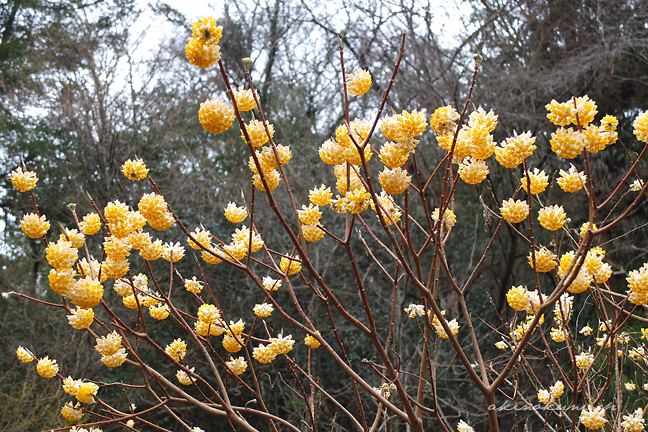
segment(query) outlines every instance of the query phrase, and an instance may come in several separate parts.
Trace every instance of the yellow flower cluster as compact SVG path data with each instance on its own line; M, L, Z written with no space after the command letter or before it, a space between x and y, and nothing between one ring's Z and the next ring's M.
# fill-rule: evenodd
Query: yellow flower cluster
M533 258L533 254L530 252L528 256L528 263L532 268L537 268L537 271L543 273L549 272L555 268L557 264L556 259L557 257L550 251L547 248L543 247L535 252L535 262L536 266L534 267Z
M163 231L171 227L176 222L169 210L165 198L155 193L143 194L138 204L139 211L152 228L161 231ZM109 224L111 223L109 219Z
M246 361L242 356L237 358L233 358L225 363L227 367L231 370L232 373L238 376L245 372L248 366Z
M220 60L220 50L218 43L222 35L222 27L216 26L216 22L213 17L208 17L193 23L192 30L193 36L185 47L186 58L194 65L201 68L207 68L213 65Z
M534 315L538 311L541 301L537 291L528 291L525 286L516 286L518 287L513 287L508 291L506 296L508 305L518 311L526 311L530 315Z
M546 206L539 210L538 220L542 227L551 231L556 231L563 227L566 221L566 214L562 206L555 205L553 206Z
M82 221L80 223L80 228L84 235L93 235L99 231L102 225L100 217L97 213L92 212L83 217Z
M33 239L45 236L50 227L50 223L46 220L46 216L44 215L39 216L33 213L24 216L21 222L21 229L28 237Z
M321 346L321 343L314 337L310 335L306 335L304 342L309 348L314 349L315 349Z
M299 273L301 270L301 263L298 256L296 256L295 259L289 259L285 257L281 257L280 266L281 271L288 275L293 275Z
M648 112L644 112L636 118L633 124L634 133L637 139L645 143L648 143Z
M68 315L67 318L70 325L76 329L86 329L91 325L94 320L94 313L92 309L84 309L77 307L76 310L71 310L71 315Z
M28 350L24 348L21 346L19 346L16 351L16 354L19 360L23 363L28 363L34 360L35 358L33 354Z
M235 323L230 320L229 330L228 328L222 342L223 347L230 353L235 353L241 350L244 344L242 332L244 331L245 325L243 321L240 319Z
M253 110L257 106L255 96L258 98L258 94L255 89L254 94L251 89L244 89L244 86L239 86L238 90L233 90L234 98L239 111L245 112Z
M391 196L384 191L378 196L378 201L380 205L377 209L373 202L371 204L373 210L383 216L386 225L389 226L400 221L402 214L399 208L396 204ZM379 214L375 216L380 220Z
M483 160L473 158L473 157L466 158L460 163L458 173L462 180L469 184L479 184L486 178L489 172L488 166L486 164Z
M221 99L209 100L209 99L200 104L199 115L199 120L204 129L209 132L215 134L220 134L228 130L232 125L235 118L234 109Z
M473 158L483 160L489 158L495 152L495 143L491 134L497 125L497 117L492 110L487 113L483 108L480 107L471 113L469 117L468 125L463 125L457 137L453 154L457 161L460 161L467 157L472 156ZM454 130L444 126L445 122L440 124L432 124L434 130L441 132L450 132L444 135L438 135L437 140L440 147L447 151L451 151L454 138ZM436 111L448 112L448 107L442 107ZM448 125L455 127L453 121ZM446 117L446 121L451 119Z
M456 131L457 126L456 122L460 117L459 113L451 106L449 105L443 107L437 108L431 116L430 124L436 135L440 136L453 135Z
M520 200L515 200L511 199L503 201L502 206L500 210L502 217L507 221L511 223L520 223L528 217L529 213L529 208L528 203Z
M548 185L548 177L544 171L534 167L533 171L528 171L528 177L526 176L523 177L520 182L523 189L528 192L529 182L530 184L530 193L535 195L541 193L545 190Z
M115 330L112 333L97 339L95 348L102 356L101 360L107 367L119 367L125 362L127 355L125 348L121 347L122 338Z
M612 274L612 270L609 264L602 262L605 253L599 246L588 251L583 265L575 278L568 288L568 291L576 294L584 291L588 289L592 281L601 284L606 283ZM565 277L570 266L576 255L571 251L566 253L561 257L558 272L559 277Z
M176 373L176 377L179 383L186 386L191 385L193 381L191 375L186 372L183 370L178 370ZM195 368L192 368L188 370L192 373L193 373Z
M384 191L391 195L395 195L403 193L409 187L411 180L411 175L407 175L407 170L400 168L388 169L390 168L385 168L378 176L379 181Z
M264 317L268 317L273 313L274 309L272 305L268 303L263 303L265 304L256 304L253 309L253 311L256 316L264 318Z
M284 337L280 333L277 338L270 338L270 344L266 345L261 344L253 349L253 356L259 363L266 364L272 362L279 355L286 354L293 349L292 348L295 341L293 340L291 335Z
M72 403L68 401L61 409L61 415L69 422L75 422L80 420L83 416L83 411L79 407L78 401L75 407Z
M146 167L142 159L137 159L133 160L129 159L122 166L122 173L130 180L139 181L147 177L149 171Z
M532 136L530 130L520 135L515 134L514 136L508 138L495 148L495 156L498 163L506 168L514 168L518 166L527 158L533 154L533 152L536 148L535 143L536 137Z
M626 279L628 283L629 293L628 300L632 303L638 305L644 305L648 304L648 263L646 263L638 270L631 271Z
M35 172L23 170L20 166L14 171L12 171L9 177L15 189L21 192L27 192L31 190L37 185L38 179Z
M434 315L432 323L438 336L444 339L448 339L449 337L442 325L438 317ZM460 327L456 319L451 319L453 320L447 321L447 324L450 329L452 334L454 335L458 334ZM445 310L441 311L441 315L445 315Z
M368 92L370 88L372 82L372 78L369 72L365 70L359 68L355 68L354 73L347 75L347 89L349 93L355 96L360 96Z
M38 361L37 366L37 371L40 376L48 379L53 377L57 374L59 370L59 366L57 365L56 360L51 360L46 356Z
M607 422L605 417L605 413L604 408L600 407L594 407L590 405L586 408L584 408L580 416L579 420L586 428L594 430L603 427Z
M450 231L456 222L456 217L453 211L447 208L444 212L442 220L442 226L445 231ZM436 224L439 220L440 209L436 208L432 214L432 218Z
M563 191L571 193L576 192L580 190L584 187L587 177L583 172L578 172L576 168L572 166L569 170L569 173L561 169L560 172L560 177L556 180Z
M643 432L645 419L644 418L644 412L642 408L637 408L634 413L623 416L623 422L621 422L620 426L623 427L623 432Z
M185 342L180 339L175 339L173 342L165 347L165 352L172 358L177 362L179 362L185 357L187 348Z
M247 218L247 211L245 207L239 207L233 202L229 202L225 210L225 216L230 222L235 223L239 223L243 221Z

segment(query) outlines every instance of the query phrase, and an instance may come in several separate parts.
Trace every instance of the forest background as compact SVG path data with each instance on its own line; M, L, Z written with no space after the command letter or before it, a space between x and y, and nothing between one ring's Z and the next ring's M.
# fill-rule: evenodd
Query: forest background
M367 118L374 114L396 58L402 32L407 32L405 55L387 105L396 111L417 109L430 112L442 105L462 106L468 89L474 52L484 56L472 100L475 105L494 110L499 117L495 141L529 129L537 135L538 167L552 171L569 166L549 156L549 124L544 106L554 98L560 101L586 94L598 104L599 112L617 116L620 140L632 143L631 121L648 106L648 1L520 1L474 0L457 4L467 15L448 17L436 2L408 1L330 1L324 9L311 0L260 0L256 2L225 2L217 19L223 27L222 56L235 86L245 82L241 58L253 58L252 74L258 86L262 106L276 128L275 140L289 146L297 156L287 168L292 178L309 178L308 185L331 182L332 174L321 170L317 148L332 135L344 117L338 54L339 40L343 44L350 67L369 69L375 81L371 91L352 105L352 117ZM223 85L214 72L187 68L184 50L193 16L186 16L162 2L147 5L129 0L4 0L0 5L0 228L0 291L17 291L45 299L55 294L48 290L43 245L22 235L18 221L31 205L14 191L6 176L23 161L39 175L39 205L53 225L71 225L63 203L76 202L80 215L90 211L86 190L100 206L116 198L128 203L144 192L143 186L127 181L119 170L124 161L136 155L144 159L171 206L190 227L208 221L215 235L226 237L231 229L222 212L226 204L251 188L243 143L236 128L218 136L208 134L198 122L199 102L224 94ZM63 422L58 411L65 396L57 383L41 380L34 370L20 367L13 351L26 342L73 368L76 375L91 377L102 369L103 379L119 380L125 370L105 372L100 362L88 356L95 342L85 333L71 333L62 315L30 303L0 298L0 430L37 431ZM482 315L506 314L505 293L516 280L516 269L526 265L526 251L508 225L480 270L478 287L469 298L471 309ZM470 263L477 232L493 230L480 204L515 188L496 166L485 184L457 189L456 199L473 211L462 214L453 234L455 261ZM648 253L645 207L639 207L618 231L640 227L608 247L606 258L613 266L613 278L623 281L629 271L640 267ZM206 275L228 305L248 311L257 300L232 267L216 266ZM616 145L593 162L601 194L624 175L625 153L633 154L639 147ZM458 370L451 388L439 392L447 416L467 419L478 396ZM136 55L147 35L134 32L134 23L144 14L153 14L171 30L147 56ZM354 283L335 250L316 243L311 252L321 270L340 275L336 285L343 299L345 285ZM391 301L391 286L374 274L370 257L358 264L374 287L374 301ZM444 153L429 135L421 140L419 169L429 172ZM345 400L344 376L324 357L314 359L316 373L333 383L340 379L340 400ZM258 220L267 241L286 242L277 236L268 209L260 207ZM276 394L270 401L288 417L296 408L291 394ZM352 362L374 354L350 336L347 343ZM402 317L395 324L396 343L407 345L409 336ZM441 293L441 303L451 312L458 308L450 290ZM398 310L418 299L412 290L403 289ZM261 383L269 392L280 372ZM294 193L306 196L308 190L296 180ZM178 233L165 233L167 242L181 240ZM488 337L488 327L478 327L479 337ZM460 30L438 26L446 19ZM347 302L357 304L356 294L349 292ZM163 426L167 420L162 417L150 419ZM198 422L198 413L183 413ZM452 365L450 356L439 361ZM573 200L573 209L585 203ZM646 173L644 161L637 170ZM146 407L146 399L134 403Z

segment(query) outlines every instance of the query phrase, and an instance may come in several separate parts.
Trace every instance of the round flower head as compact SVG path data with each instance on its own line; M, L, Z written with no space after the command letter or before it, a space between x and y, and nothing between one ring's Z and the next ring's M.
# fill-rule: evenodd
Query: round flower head
M526 310L529 304L529 300L527 288L523 286L519 286L517 287L512 287L508 292L506 296L507 302L514 310L518 311L522 311Z
M579 235L582 237L584 237L587 231L590 227L590 223L588 222L584 222L579 231ZM592 231L596 231L598 229L597 228L596 224L591 224L591 227Z
M238 92L237 90L233 90L234 97L239 111L245 112L253 110L257 106L252 89L245 89L242 85L238 87ZM255 89L256 96L258 97L258 94Z
M528 179L530 179L530 194L537 194L541 193L545 190L548 185L548 177L542 169L542 171L536 168L528 173ZM521 185L524 190L527 191L528 183L527 177L526 176L521 179Z
M400 124L398 120L399 115L395 114L392 116L386 115L381 121L381 130L384 136L389 140L394 141L398 141L404 137L402 130L401 132Z
M262 281L264 288L268 291L277 291L282 285L282 281L279 279L274 279L268 276L265 276Z
M144 260L148 261L152 261L156 260L160 258L164 250L161 240L156 240L145 245L145 247L140 250L140 255Z
M584 187L587 176L582 172L578 172L575 167L572 166L569 170L569 173L561 169L560 172L560 176L557 181L562 190L566 192L572 193L580 190Z
M84 382L86 383L81 384L77 393L76 397L78 401L84 403L89 404L94 403L94 397L99 389L98 385L88 382Z
M551 231L555 231L563 227L566 221L566 214L562 206L556 205L545 207L539 210L539 214L538 219L541 225L546 229Z
M60 271L71 268L76 261L78 256L77 250L73 248L71 242L59 240L55 243L51 241L46 249L46 258L49 264L57 270Z
M170 311L169 307L165 304L160 304L162 305L151 306L149 309L149 315L153 318L157 320L163 320L167 318L168 318Z
M403 110L401 114L397 119L400 127L401 133L406 136L410 137L414 137L420 135L424 132L427 124L424 112L417 112L417 110L414 110L410 113Z
M570 128L566 129L560 127L556 132L551 135L552 137L550 141L552 150L560 157L566 159L572 159L580 155L585 145L585 138L583 134Z
M391 196L386 193L387 192L382 191L378 197L378 201L380 205L378 207L372 203L371 205L373 210L379 212L383 217L385 224L389 226L400 221L402 214L400 210L393 200ZM380 222L380 217L377 213L376 217Z
M305 340L304 338L304 343L312 349L315 349L321 346L321 343L314 337L310 335L306 335Z
M495 151L495 157L497 162L504 167L510 169L515 168L520 165L523 161L517 153L515 148L511 145L507 145L502 141L501 146L497 146L494 151Z
M21 192L26 192L31 190L37 185L38 179L35 172L29 171L24 171L20 166L14 171L12 171L9 177L15 189Z
M575 358L578 369L584 370L591 366L594 362L594 356L591 354L585 352L576 356Z
M175 339L173 342L165 347L165 352L177 362L181 361L185 357L187 348L185 342L180 339Z
M231 332L237 335L238 335L243 332L245 328L245 324L242 319L240 319L236 322L232 322L234 321L230 320L230 326Z
M370 88L372 82L372 78L369 72L365 70L359 68L355 68L354 73L347 75L347 89L349 93L355 96L360 96L368 92Z
M197 241L195 242L189 238L187 240L188 245L192 248L198 250L202 250L202 247L208 248L211 247L211 235L210 231L200 228L196 228L194 232L192 233L192 237Z
M302 225L302 230L305 240L309 242L316 242L320 240L324 237L325 232L321 229L315 224L310 224L308 225Z
M125 362L127 355L125 348L120 348L114 353L110 355L102 355L101 361L108 367L112 368L121 366Z
M339 126L336 130L336 140L339 145L347 149L355 148L355 145L362 145L367 137L370 130L371 126L367 120L356 119L349 123L351 134L350 138L346 125ZM353 137L353 142L351 138L351 137Z
M147 221L151 227L159 231L163 231L171 227L175 222L175 221L172 215L168 210L168 206L165 200L162 196L155 193L143 194L138 204L138 208L140 213Z
M240 335L236 335L236 337L228 333L224 337L222 342L223 348L230 353L235 353L240 351L242 347L243 342Z
M239 357L237 358L233 358L229 361L225 363L232 373L238 376L245 372L247 368L247 363L243 357Z
M445 231L449 231L456 223L456 216L452 210L446 209L443 215L442 226ZM436 208L432 214L432 218L435 223L439 220L439 215L440 209Z
M397 168L403 166L407 161L409 156L409 152L403 152L401 148L392 142L387 142L381 148L379 157L382 163L386 166L390 168Z
M73 406L72 402L68 401L61 409L61 415L69 422L76 422L80 420L83 416L83 410L79 409L79 405Z
M547 114L547 118L554 124L560 126L565 126L576 122L575 115L575 109L573 103L569 101L564 103L560 103L555 100L553 100L548 104L544 107L550 112Z
M538 400L542 403L546 405L550 404L553 400L549 391L542 389L538 391Z
M624 385L624 386L626 389L627 390L632 391L636 389L636 385L634 383L630 382L626 382Z
M129 159L123 164L122 169L123 174L130 180L139 181L147 177L149 170L144 163L142 159L137 159L133 160Z
M191 280L185 280L185 288L186 290L195 294L199 294L202 290L203 288L200 282L198 281L197 280L195 276L193 276Z
M560 343L565 342L566 337L565 332L561 329L556 328L552 328L550 332L551 339L556 342Z
M248 213L245 207L238 207L234 202L229 202L225 210L225 216L230 222L234 223L238 223L243 222L246 218Z
M118 239L113 236L105 238L103 245L104 251L107 257L117 260L122 260L129 256L129 251L132 249L127 239Z
M643 293L648 293L648 263L645 263L639 270L635 270L631 271L626 279L628 283L628 288L634 292Z
M475 430L464 421L462 420L461 419L457 425L457 431L460 432L475 432Z
M24 233L29 237L33 239L41 237L46 234L50 227L50 223L46 219L46 215L39 216L33 213L24 216L21 222L21 228Z
M36 358L29 351L21 346L19 346L16 351L16 354L19 360L23 363L28 363L34 360Z
M541 249L535 252L535 261L536 267L538 272L545 273L550 271L554 269L557 265L556 260L556 256L550 251L547 248L543 247ZM534 269L533 256L531 251L528 256L528 261L530 266Z
M207 100L201 104L199 112L199 120L204 129L210 133L219 134L228 130L232 125L235 118L234 113L234 109L227 105L225 101L221 99L214 100Z
M263 122L259 121L253 118L247 126L246 124L246 128L249 135L251 144L255 147L260 147L269 141L269 137L265 129ZM267 123L268 129L270 133L271 138L274 134L274 127L269 123ZM243 131L241 131L241 136L244 141L246 141Z
M221 55L219 46L216 44L208 45L201 43L201 41L194 38L190 38L189 41L185 47L185 54L190 63L198 67L205 69L217 63L220 59Z
M585 127L589 125L593 120L597 113L597 104L586 95L582 96L583 97L574 98L566 103L572 104L575 108L575 116L577 116L577 121L580 126ZM573 124L577 124L576 122Z
M485 179L489 172L488 167L483 160L475 159L470 157L463 160L459 167L458 171L460 178L469 184L479 184Z
M633 414L625 415L623 417L623 422L621 422L620 426L623 427L623 432L643 432L645 419L644 418L644 412L642 408L637 408Z
M590 405L582 411L579 420L586 428L594 430L603 427L607 421L605 417L605 410L601 407L594 407Z
M304 224L317 224L321 218L322 212L319 211L319 207L309 204L309 206L302 205L302 210L298 210L298 214L300 221Z
M437 108L431 117L430 124L435 133L440 136L447 135L451 135L455 133L457 126L455 122L461 118L459 114L452 106L448 105L443 107Z
M59 369L58 365L56 364L56 360L50 360L47 356L37 362L37 371L40 376L48 379L54 377L58 373Z
M325 206L330 204L332 196L332 193L330 187L326 187L323 183L320 188L316 188L309 191L309 198L310 202L317 206Z
M61 295L67 296L74 286L75 281L74 277L77 273L72 269L65 269L60 272L54 269L51 269L48 278L51 289L58 294Z
M281 271L288 275L293 275L299 273L301 270L301 263L298 261L286 258L287 257L282 257L280 263L280 267ZM294 258L299 259L299 256Z
M411 180L411 176L407 174L407 171L400 168L389 169L385 168L379 175L379 181L383 189L390 195L395 195L403 193L409 187Z
M592 282L592 275L585 272L581 271L569 286L568 291L575 294L578 294L587 290Z
M91 325L94 320L94 313L92 309L84 309L77 307L76 310L72 310L70 315L67 316L69 324L76 329L86 329Z
M259 317L269 317L272 313L274 309L272 305L267 303L263 303L265 304L256 304L253 309L254 314Z
M371 201L371 195L363 188L353 190L352 192L347 192L345 196L345 209L353 214L358 214L364 211L368 208Z
M439 321L435 326L435 330L438 335L443 339L449 339L449 337L442 325L441 325ZM454 335L458 334L460 325L458 324L456 319L447 322L449 328L450 328L452 334Z
M333 140L329 139L323 143L319 149L319 156L323 162L329 165L338 165L344 163L346 160L346 153L347 149L343 147Z
M645 143L648 143L648 110L638 116L633 123L634 133L637 139Z
M83 217L83 219L80 223L80 228L82 232L86 235L92 235L96 233L100 230L102 225L100 217L97 213L92 212Z
M223 261L221 259L218 254L218 253L210 249L210 251L202 251L201 256L205 262L210 264L214 264L214 265L219 263Z
M194 22L191 29L193 37L201 43L207 45L217 44L222 36L222 27L218 26L215 19L210 16L208 17L203 17L201 21Z
M529 213L529 208L528 203L520 200L514 201L512 198L503 202L500 210L502 217L507 221L511 223L520 223L528 217Z
M100 282L89 277L85 277L76 281L73 288L69 293L69 300L76 306L85 309L91 309L99 303L103 296L104 289Z
M609 138L609 133L605 131L603 127L591 124L583 129L583 134L585 146L586 150L591 153L595 153L604 149L608 143L612 139L616 140L617 137Z
M60 235L59 240L65 241L69 241L72 243L72 247L77 249L83 247L85 242L85 238L84 234L80 233L75 229L70 230L65 228L63 233Z
M490 133L496 128L497 124L497 120L498 116L494 114L492 108L488 113L481 107L471 113L469 117L469 125L471 128L480 127L484 127L486 131Z
M358 149L353 146L350 148L345 150L345 160L351 164L356 165L362 165L362 158ZM365 162L369 161L373 155L372 151L371 146L367 145L364 150L364 156Z
M162 254L162 258L170 262L177 262L184 257L185 251L184 247L180 245L177 241L175 244L171 243L167 243L164 245L164 249Z
M122 338L115 330L107 335L96 339L96 344L95 348L100 354L105 355L111 355L117 352L121 346Z
M273 169L263 173L267 184L270 191L273 191L279 184L281 178L279 172L275 169ZM262 191L265 191L265 187L259 174L253 174L253 183L256 188Z
M178 370L176 374L176 377L179 383L187 386L192 384L192 379L190 375L186 372L182 370ZM191 368L189 372L193 372L195 368Z
M253 349L253 356L258 362L263 364L267 364L275 360L276 356L274 350L270 349L269 346L267 347L261 344Z
M204 304L199 307L198 314L198 318L199 320L208 324L216 324L221 316L220 312L215 305L208 304Z
M478 125L467 129L465 140L468 141L466 145L470 150L470 154L473 158L483 160L489 158L494 152L496 143L494 141L492 135L490 135L486 127Z
M267 347L272 350L276 355L286 354L291 351L295 341L292 338L292 334L284 337L280 333L277 338L270 338L270 343Z

